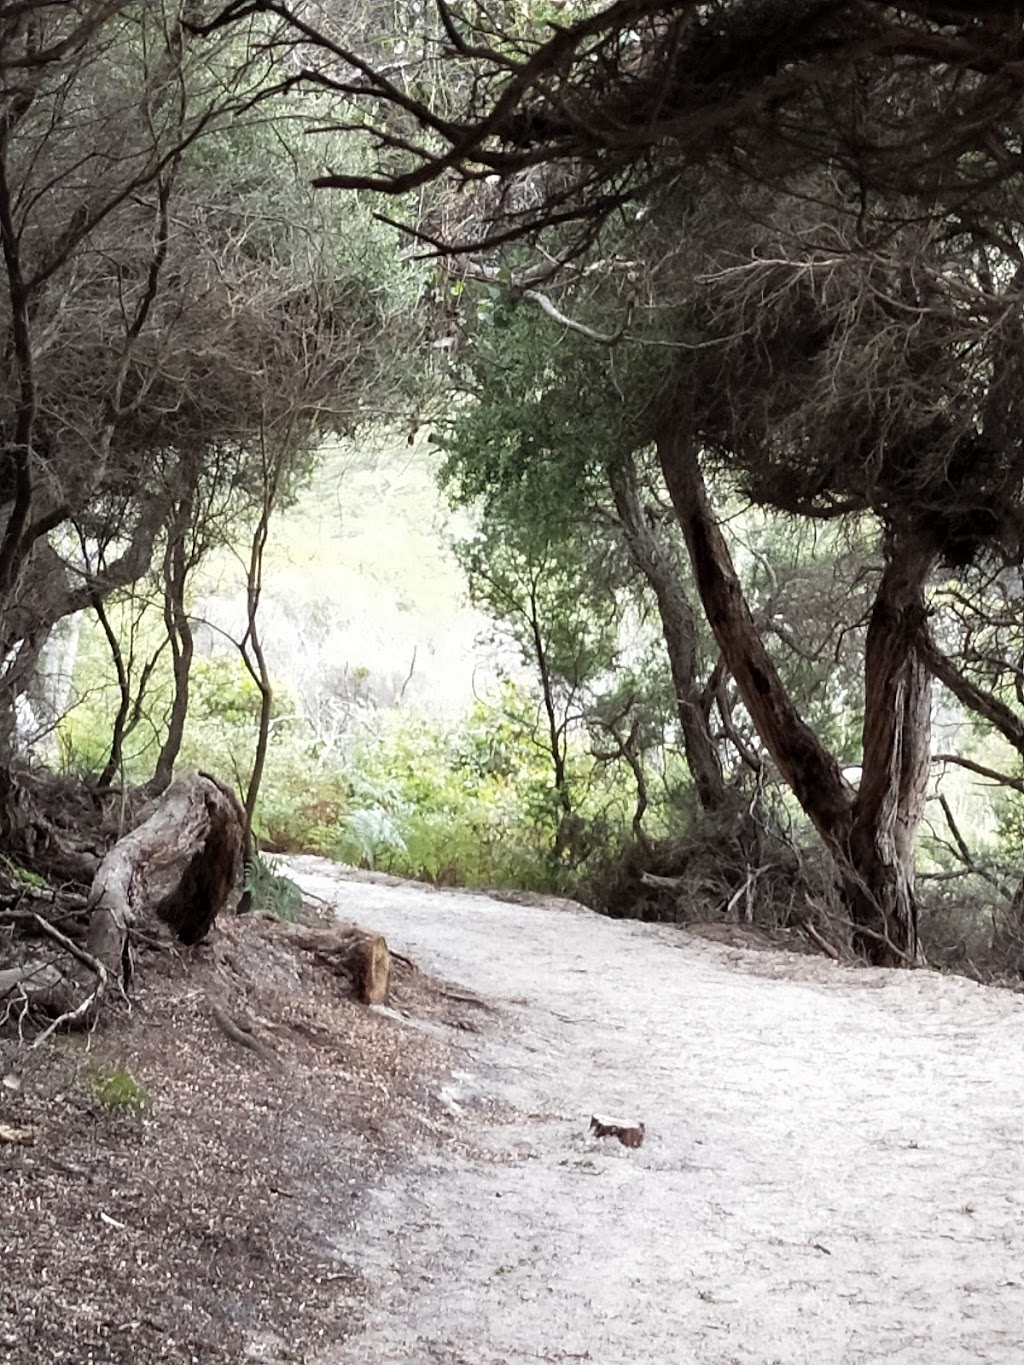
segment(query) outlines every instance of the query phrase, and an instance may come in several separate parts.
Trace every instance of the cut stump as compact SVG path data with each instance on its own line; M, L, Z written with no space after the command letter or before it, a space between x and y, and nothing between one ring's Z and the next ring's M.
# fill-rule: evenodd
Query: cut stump
M267 922L291 945L307 952L337 975L346 977L351 983L353 996L364 1004L381 1004L387 999L390 981L391 955L386 941L382 936L351 926L317 928L298 926L275 920Z

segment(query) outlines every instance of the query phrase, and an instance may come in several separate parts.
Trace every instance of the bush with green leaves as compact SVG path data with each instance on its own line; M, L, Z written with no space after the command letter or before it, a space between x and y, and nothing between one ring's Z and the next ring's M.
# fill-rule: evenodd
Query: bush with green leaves
M326 745L284 689L277 691L266 769L254 826L261 848L274 853L315 852L356 865L447 884L516 886L531 889L569 890L585 864L628 835L632 796L619 765L595 761L582 723L567 740L566 765L575 798L571 829L565 828L558 858L552 852L561 816L535 694L507 679L490 701L477 701L464 716L443 719L405 708L362 708L334 745ZM259 693L238 658L228 654L194 660L189 713L178 768L203 767L244 788L255 732ZM98 770L106 758L112 699L102 686L103 658L89 643L79 669L81 699L59 730L65 763L77 772ZM154 673L145 720L136 727L125 750L125 779L141 783L150 777L169 683ZM284 904L288 898L275 881L276 870L259 866L251 890Z

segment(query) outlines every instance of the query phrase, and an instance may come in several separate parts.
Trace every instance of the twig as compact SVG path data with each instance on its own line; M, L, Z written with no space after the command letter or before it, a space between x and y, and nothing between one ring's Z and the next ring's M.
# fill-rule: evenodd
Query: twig
M493 1006L487 1002L471 995L449 990L442 988L438 988L438 993L444 998L454 1002L469 1005L488 1012L495 1012Z
M69 1026L86 1017L102 995L106 984L107 974L105 968L98 964L103 975L95 988L75 1009L66 1012L53 1021L33 1042L32 1047L36 1048L42 1045L56 1030L65 1025Z
M744 918L747 923L753 923L753 908L751 899L754 888L759 878L769 868L765 867L756 867L749 870L746 878L743 883L727 901L725 912L726 917L731 914L741 898L746 896L746 912Z
M965 870L977 876L1000 893L1003 897L1012 902L1016 892L1000 881L998 877L976 863L963 835L958 826L947 798L941 791L937 798L956 847L955 851ZM943 839L943 847L950 848L949 844Z
M966 866L973 869L974 861L969 848L957 824L947 798L944 793L939 793L938 800L945 817L947 825L954 839L962 861Z
M31 916L43 933L56 941L81 962L95 972L106 974L106 968L92 955L78 945L59 930L47 919L35 913Z
M602 333L564 314L547 295L533 289L522 289L520 297L535 303L549 317L562 326L591 340L605 345L614 346L625 338L630 319L631 307L627 310L627 315L622 327L613 333Z

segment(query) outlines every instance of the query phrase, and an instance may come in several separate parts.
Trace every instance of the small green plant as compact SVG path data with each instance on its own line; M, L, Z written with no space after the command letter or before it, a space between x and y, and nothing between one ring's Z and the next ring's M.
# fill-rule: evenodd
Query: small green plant
M17 864L7 855L0 853L0 872L13 884L26 887L39 888L45 887L46 883L43 877Z
M148 1091L132 1077L128 1071L122 1068L107 1068L93 1061L87 1068L87 1083L94 1096L106 1108L126 1113L137 1119L143 1118L152 1109L152 1099Z
M243 877L243 890L251 895L252 909L263 911L283 920L294 921L302 905L302 893L296 882L277 872L275 862L256 853L246 864Z

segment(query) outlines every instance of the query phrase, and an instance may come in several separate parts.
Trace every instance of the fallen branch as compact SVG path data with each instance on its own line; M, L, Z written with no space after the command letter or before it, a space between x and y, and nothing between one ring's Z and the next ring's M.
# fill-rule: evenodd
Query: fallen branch
M32 1048L40 1047L54 1032L63 1027L70 1027L92 1016L108 986L109 975L103 963L80 947L41 917L37 916L39 927L81 963L96 975L97 981L93 991L73 1009L64 1012L51 1022L33 1041Z
M99 982L93 992L82 1000L73 1010L67 1011L51 1022L33 1041L32 1047L37 1048L49 1038L54 1032L63 1027L72 1027L78 1023L91 1018L103 994L106 983L106 973Z
M641 873L640 880L643 885L652 889L673 892L678 892L684 884L684 877L669 877L645 871Z

